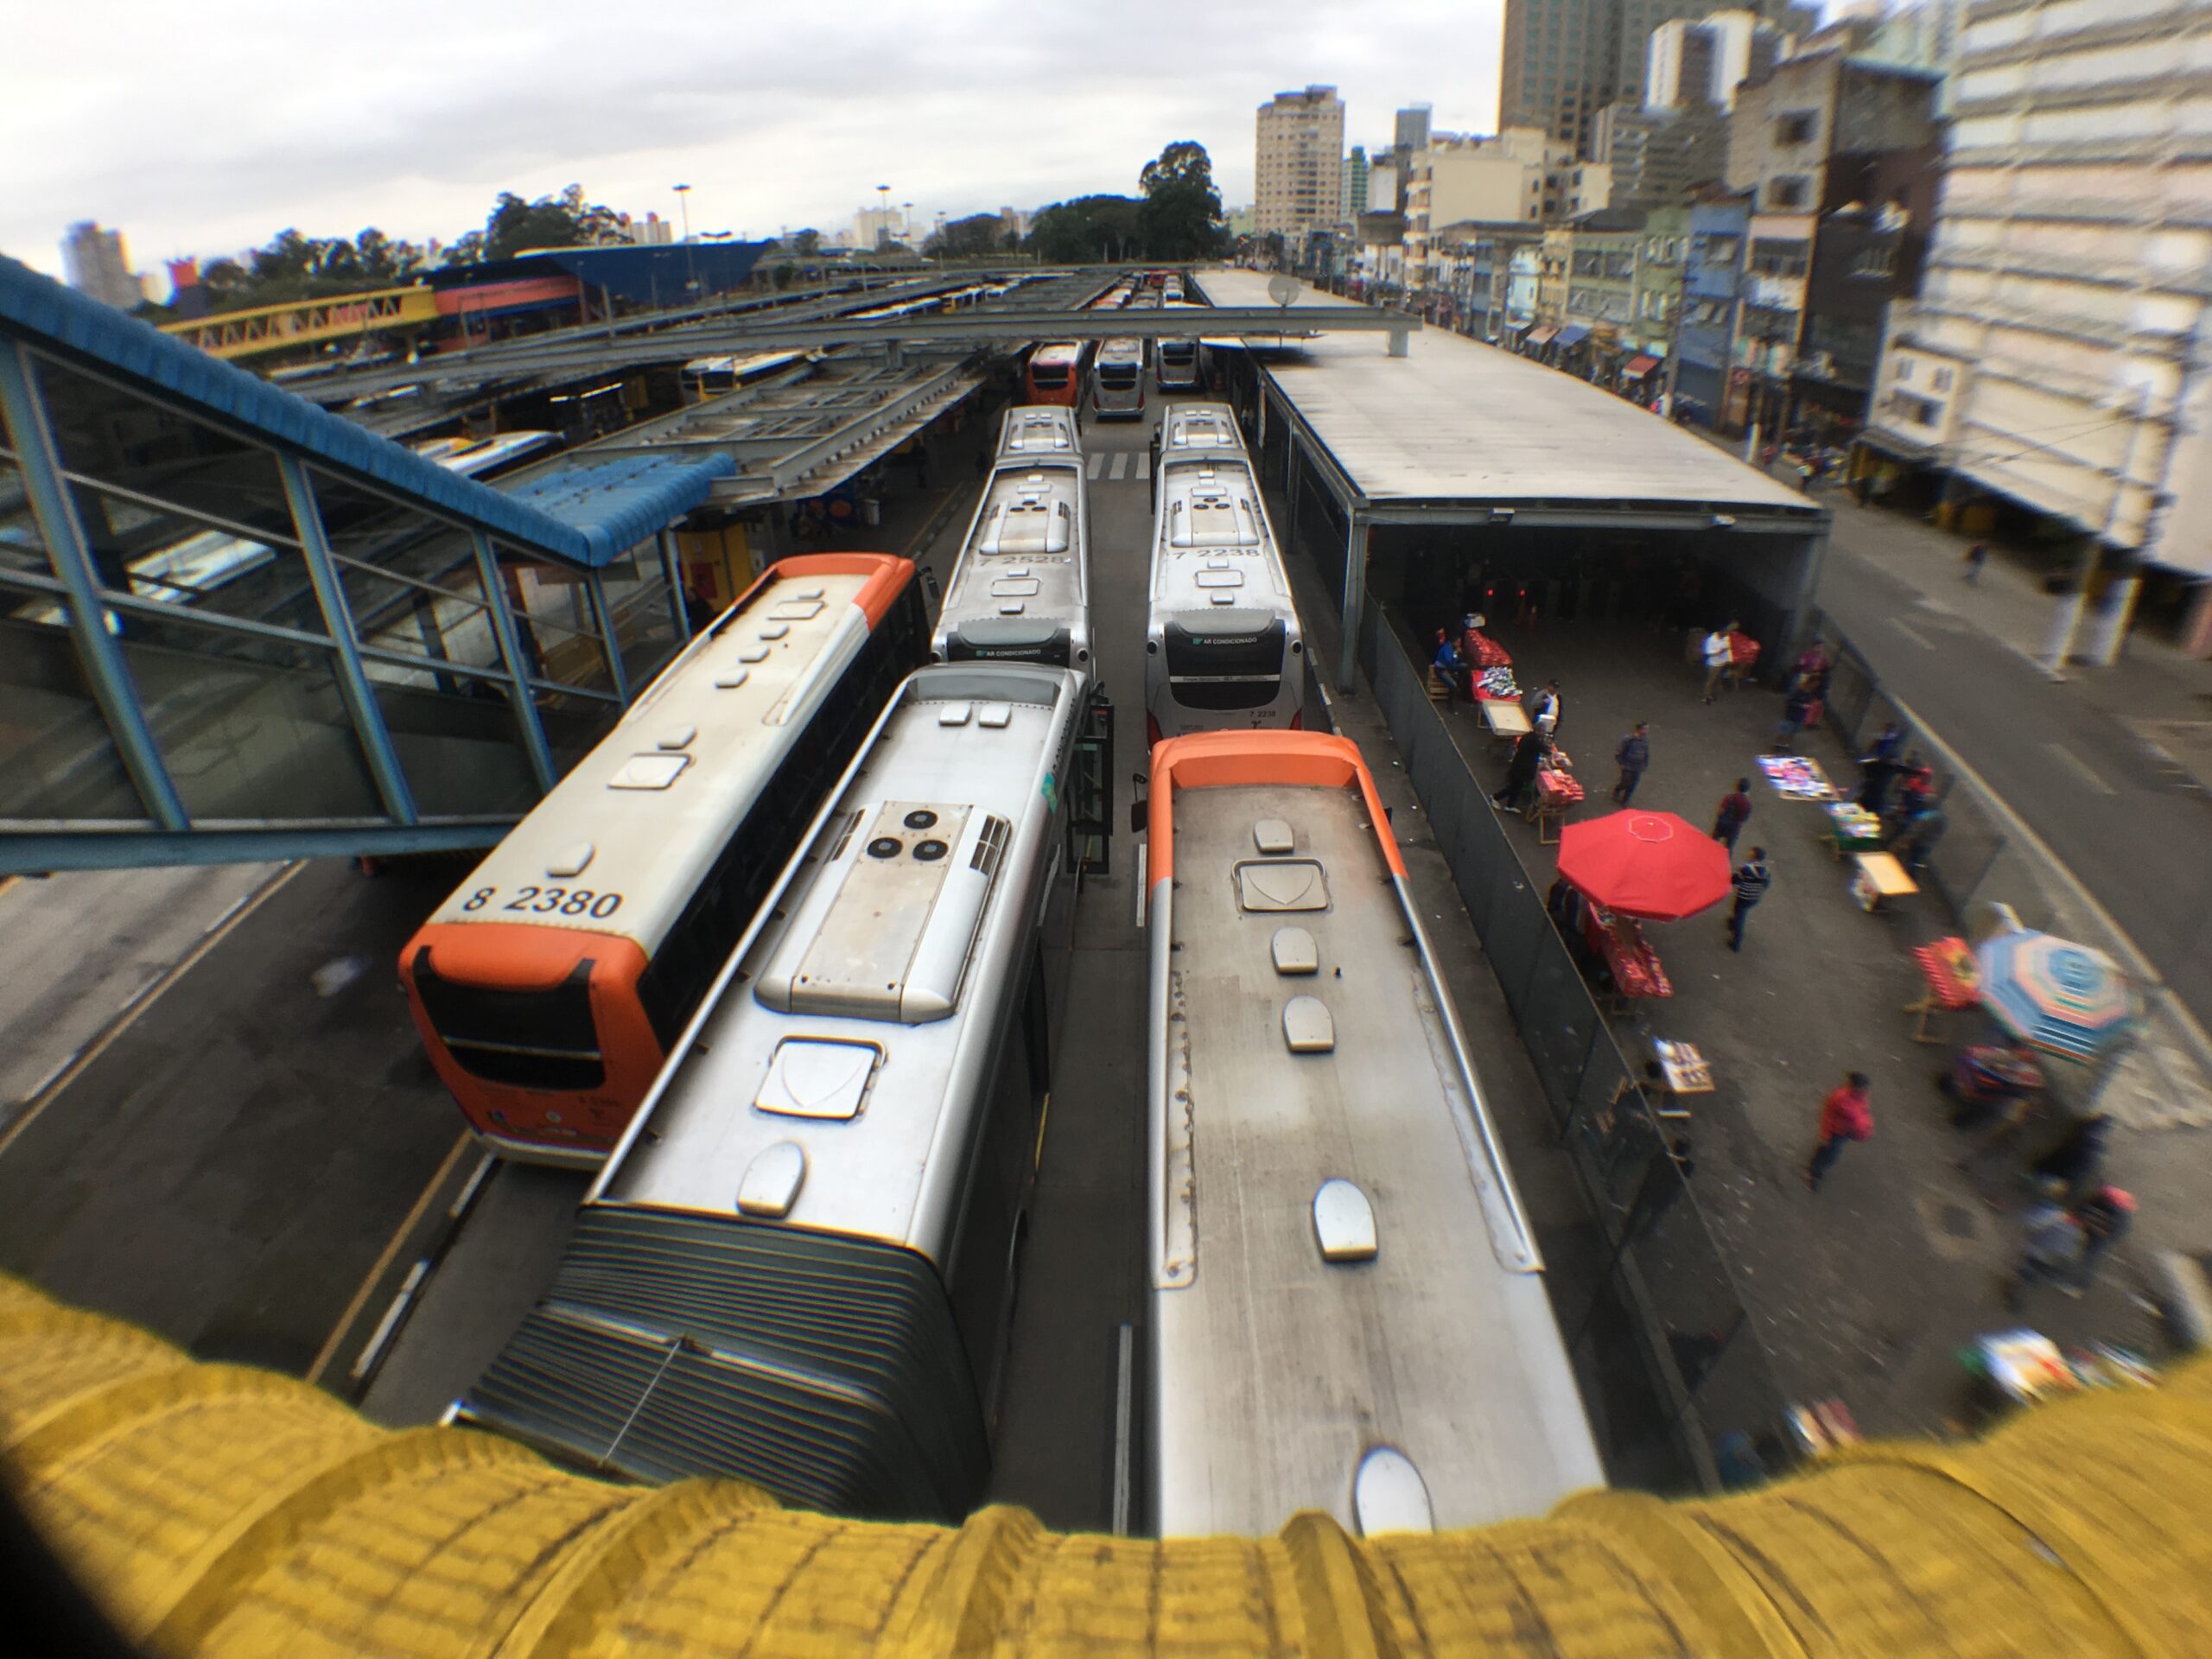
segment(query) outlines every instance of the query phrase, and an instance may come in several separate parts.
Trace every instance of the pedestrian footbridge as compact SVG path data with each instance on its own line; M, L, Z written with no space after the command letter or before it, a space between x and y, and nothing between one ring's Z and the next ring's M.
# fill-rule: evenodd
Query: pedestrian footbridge
M641 456L566 467L509 493L464 477L0 257L0 872L396 853L494 842L601 734L687 633L669 528L735 467L728 455Z

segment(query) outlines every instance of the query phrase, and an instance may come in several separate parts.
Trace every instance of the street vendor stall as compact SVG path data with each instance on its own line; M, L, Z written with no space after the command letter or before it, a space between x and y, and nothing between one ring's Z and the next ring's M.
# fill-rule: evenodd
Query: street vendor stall
M1840 861L1848 853L1879 849L1883 838L1883 828L1879 816L1857 804L1846 802L1831 802L1823 807L1828 827L1823 836L1834 857Z
M1586 798L1583 787L1572 773L1570 759L1555 744L1536 772L1534 792L1525 814L1538 828L1540 844L1551 844L1559 841L1566 815Z
M1565 827L1560 833L1559 876L1588 899L1584 937L1622 998L1670 997L1673 989L1657 953L1643 937L1639 920L1679 920L1717 906L1731 891L1732 879L1726 849L1673 813L1626 810Z
M1943 1014L1961 1012L1977 1007L1980 1000L1980 969L1974 954L1961 938L1946 937L1915 948L1911 953L1923 979L1923 993L1902 1010L1916 1016L1911 1039L1923 1043L1943 1042L1942 1034L1930 1034L1930 1019Z

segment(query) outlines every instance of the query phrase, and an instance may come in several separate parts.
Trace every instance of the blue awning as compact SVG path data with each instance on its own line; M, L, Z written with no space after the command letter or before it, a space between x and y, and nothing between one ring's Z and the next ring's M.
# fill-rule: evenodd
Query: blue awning
M735 474L738 469L733 456L719 452L688 458L670 455L628 456L589 465L586 450L576 466L553 471L523 483L509 493L510 499L544 513L582 537L588 547L588 563L603 567L708 499L715 479Z
M86 297L5 256L0 256L0 332L63 358L86 363L124 383L162 393L207 419L300 453L304 458L377 483L417 502L442 509L537 552L582 563L590 563L593 543L578 531L499 490L461 476L120 311Z
M1591 334L1591 328L1587 326L1570 324L1561 328L1554 343L1560 349L1567 349L1580 343Z

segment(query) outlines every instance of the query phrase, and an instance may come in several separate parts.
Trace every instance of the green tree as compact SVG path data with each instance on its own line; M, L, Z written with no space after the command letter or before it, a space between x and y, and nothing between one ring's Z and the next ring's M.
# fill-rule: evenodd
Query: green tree
M1143 195L1140 218L1144 251L1149 257L1162 259L1200 258L1219 254L1224 246L1225 228L1219 194L1212 181L1210 156L1203 145L1192 141L1177 141L1166 146L1159 156L1144 166L1139 179Z
M775 265L772 274L773 286L779 290L788 289L797 277L798 270L795 264L788 260Z
M533 249L592 245L620 238L620 216L608 207L588 201L581 185L570 184L558 196L544 196L530 202L508 191L500 194L486 224L480 257L488 261L512 257Z
M805 227L795 232L791 239L791 247L793 253L803 258L815 258L821 252L822 238L820 232L813 227Z
M1109 195L1092 195L1050 205L1036 213L1026 246L1041 259L1056 263L1115 263L1131 257L1141 248L1141 203L1134 198Z
M951 221L932 234L925 243L923 251L931 257L943 259L982 259L998 254L1003 250L1003 224L995 213L979 213Z

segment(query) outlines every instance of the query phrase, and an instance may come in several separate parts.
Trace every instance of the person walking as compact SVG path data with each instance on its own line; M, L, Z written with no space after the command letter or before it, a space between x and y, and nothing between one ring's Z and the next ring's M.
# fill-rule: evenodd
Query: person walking
M1766 862L1764 848L1754 846L1747 861L1737 868L1732 883L1733 904L1728 920L1728 944L1732 951L1740 953L1744 928L1750 912L1761 901L1771 881L1771 873Z
M1641 778L1649 764L1648 722L1639 721L1618 746L1614 758L1619 768L1619 777L1611 791L1611 801L1625 809L1630 805Z
M2099 1171L2113 1122L2108 1114L2099 1113L2075 1123L2064 1138L2031 1166L2031 1179L2063 1200L2084 1189Z
M1739 777L1732 791L1723 797L1719 804L1713 836L1732 854L1740 830L1751 814L1752 804L1748 792L1750 780Z
M2018 1312L2025 1290L2048 1280L2065 1286L2079 1274L2086 1239L2082 1225L2070 1211L2056 1203L2044 1201L2032 1207L2024 1217L2022 1252L2005 1285L2002 1297L2008 1311Z
M1810 689L1801 677L1788 693L1782 718L1778 722L1772 747L1776 753L1788 753L1793 751L1796 736L1806 725L1815 698Z
M2073 1214L2083 1234L2082 1252L2071 1279L2061 1287L2069 1294L2079 1297L2090 1285L2104 1254L2125 1235L2131 1225L2137 1202L2130 1192L2110 1185L2101 1185L2074 1208Z
M1869 1079L1862 1072L1850 1071L1844 1084L1831 1091L1823 1101L1819 1123L1818 1139L1804 1175L1809 1189L1816 1193L1840 1154L1845 1141L1866 1141L1873 1134Z
M1523 795L1533 786L1535 776L1549 747L1549 739L1543 732L1533 730L1522 735L1516 741L1503 787L1491 798L1503 810L1518 810Z
M1970 585L1978 585L1979 577L1989 555L1989 548L1985 542L1976 542L1969 547L1964 556L1965 569L1963 580Z
M1713 703L1731 662L1732 650L1729 636L1734 626L1732 623L1728 629L1714 629L1706 635L1702 644L1703 660L1706 667L1706 677L1703 690L1703 702L1707 705Z
M1857 805L1878 816L1882 812L1888 789L1897 769L1896 759L1905 741L1902 725L1893 720L1886 722L1860 760L1861 784L1856 797Z
M1561 703L1559 682L1554 679L1548 682L1546 687L1536 696L1532 706L1531 715L1535 728L1550 737L1555 737L1561 712Z

